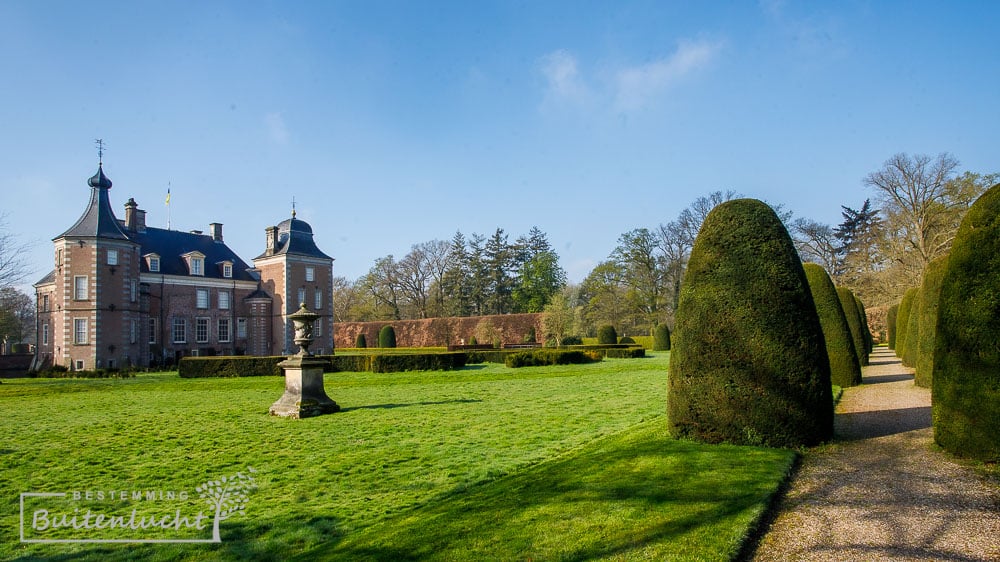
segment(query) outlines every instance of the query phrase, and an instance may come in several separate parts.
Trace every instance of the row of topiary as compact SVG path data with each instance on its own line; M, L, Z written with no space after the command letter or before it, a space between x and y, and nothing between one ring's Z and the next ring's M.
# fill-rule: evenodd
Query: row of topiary
M416 353L396 354L364 354L321 356L317 357L326 361L323 372L366 372L383 373L424 370L454 370L463 368L468 360L466 354L459 352ZM257 357L251 356L221 356L217 357L188 357L181 360L178 366L178 374L184 378L261 376L282 376L283 372L279 364L287 358L282 356Z
M924 272L921 286L909 289L898 304L889 310L889 343L904 364L915 369L915 385L931 388L934 438L939 445L957 455L989 462L1000 461L1000 183L977 199L965 216L955 236L950 254L930 263Z
M676 314L668 382L668 421L673 436L715 443L719 442L784 447L814 445L831 438L833 429L832 385L850 386L861 382L861 365L866 364L873 342L861 303L848 289L836 289L826 272L818 266L802 264L785 227L771 207L759 200L741 199L720 204L708 214L694 244L683 282Z

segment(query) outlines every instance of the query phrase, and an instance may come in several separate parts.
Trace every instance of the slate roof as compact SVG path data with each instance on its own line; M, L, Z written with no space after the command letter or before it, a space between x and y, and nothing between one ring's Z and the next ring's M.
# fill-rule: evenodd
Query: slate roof
M293 217L285 220L278 224L278 248L271 255L297 255L334 260L318 248L315 243L311 226L304 221L295 218L293 212ZM254 259L258 259L268 256L266 252Z
M152 253L160 255L160 271L155 273L184 276L190 275L187 264L182 255L195 251L205 254L204 263L204 278L224 279L221 265L222 261L229 261L233 263L232 279L243 281L256 281L257 279L246 270L250 267L224 243L215 241L210 235L148 227L144 232L129 232L129 238L140 244L142 256ZM141 272L149 273L147 260L143 259L141 265Z
M108 192L112 185L111 181L104 173L100 164L96 174L87 181L92 188L90 201L84 213L72 227L52 240L68 236L81 237L97 237L109 239L125 240L129 238L115 217L110 204Z

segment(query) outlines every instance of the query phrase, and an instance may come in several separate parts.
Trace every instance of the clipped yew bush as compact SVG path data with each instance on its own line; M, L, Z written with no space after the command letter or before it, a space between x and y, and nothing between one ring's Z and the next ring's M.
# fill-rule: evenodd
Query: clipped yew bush
M358 333L355 343L355 348L367 348L367 343L365 333L361 332L362 333Z
M874 348L874 337L870 329L866 308L860 298L855 295L855 302L859 317L863 341L865 346L865 355L869 357Z
M656 326L654 330L653 349L655 351L664 351L671 350L670 331L666 324L661 323Z
M836 291L847 322L849 327L859 365L864 366L868 365L868 353L866 352L867 346L865 342L865 331L862 326L861 316L857 307L857 302L852 291L845 287L837 287Z
M823 331L830 368L832 384L844 387L854 386L862 383L862 371L846 316L835 286L823 267L813 263L804 263L803 268L805 272Z
M917 360L917 352L919 341L919 329L920 321L919 304L922 298L921 294L922 292L921 288L917 287L913 297L909 313L907 317L906 336L906 345L900 360L904 366L911 367L915 367Z
M394 328L390 325L386 325L381 328L378 335L378 345L382 348L396 348L396 337Z
M614 344L618 343L618 338L617 333L614 327L610 325L604 325L599 328L597 334L597 340L598 344Z
M925 271L921 288L918 294L919 300L916 305L919 325L916 348L915 383L919 387L930 388L932 379L934 347L937 329L938 303L940 295L941 284L947 263L947 257L942 257L931 262Z
M672 436L708 442L793 447L818 444L832 436L833 412L830 372L821 325L799 257L784 226L771 207L755 199L736 199L721 204L709 213L695 242L683 283L676 312L668 382L668 423Z
M970 207L957 232L941 283L933 362L932 393L934 437L939 445L957 455L992 462L1000 460L1000 332L1000 220L1000 183L987 191Z
M915 287L909 289L905 292L899 305L899 311L897 316L896 329L896 343L895 352L897 357L902 358L906 347L907 341L909 317L916 294L919 290Z
M887 340L888 348L894 350L896 346L896 323L899 309L899 305L895 304L888 309L886 318Z

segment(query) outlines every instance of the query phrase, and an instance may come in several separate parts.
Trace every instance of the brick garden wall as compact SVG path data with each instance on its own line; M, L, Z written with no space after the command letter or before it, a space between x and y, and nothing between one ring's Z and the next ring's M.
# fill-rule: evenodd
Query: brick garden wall
M477 325L485 319L491 321L501 334L502 343L523 343L526 336L534 326L537 342L542 343L543 333L541 323L541 313L466 317L435 318L420 320L410 320L336 323L335 328L335 348L354 347L359 333L364 332L368 347L377 347L378 333L384 325L393 325L398 347L441 347L458 344L463 340L467 345L475 334ZM478 342L482 344L491 342Z

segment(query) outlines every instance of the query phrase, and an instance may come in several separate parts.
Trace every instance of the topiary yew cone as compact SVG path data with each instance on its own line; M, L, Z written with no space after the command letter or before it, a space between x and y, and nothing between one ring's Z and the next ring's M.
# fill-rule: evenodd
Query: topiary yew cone
M799 257L784 226L771 208L760 200L742 199L722 203L709 213L695 242L683 283L676 313L668 383L668 421L672 436L708 442L791 447L814 445L830 438L833 430L833 409L830 372L821 325Z
M862 371L851 330L835 286L823 267L813 263L805 263L803 265L823 331L829 363L830 363L832 384L844 387L854 386L862 383Z
M939 445L957 455L987 461L1000 461L1000 328L1000 183L984 193L970 208L957 231L941 284L938 305L931 386L934 438Z

